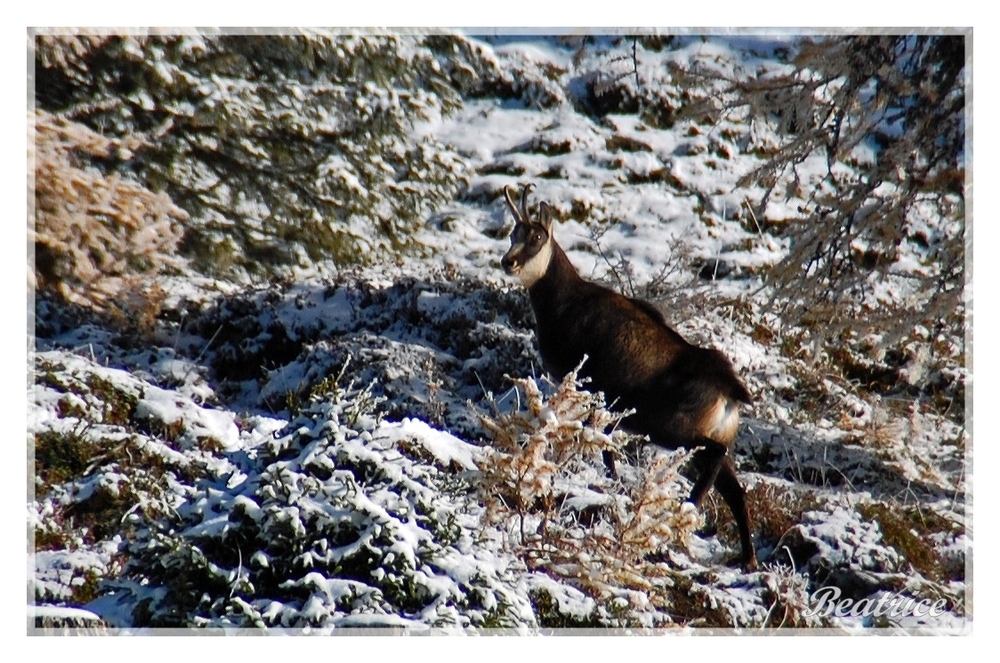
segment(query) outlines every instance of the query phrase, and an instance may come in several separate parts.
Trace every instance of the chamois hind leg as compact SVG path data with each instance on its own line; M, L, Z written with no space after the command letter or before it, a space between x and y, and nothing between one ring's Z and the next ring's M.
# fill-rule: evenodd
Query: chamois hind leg
M719 491L730 510L737 524L741 543L741 565L749 571L757 568L757 562L751 537L749 513L746 504L745 492L736 475L735 468L732 458L727 455L722 459L714 484Z
M697 506L700 505L708 491L715 483L727 451L727 446L720 443L706 438L698 441L699 449L693 454L692 463L695 477L694 486L688 500Z
M688 500L698 507L713 484L719 491L731 512L738 528L741 544L740 564L749 571L757 567L757 563L750 532L750 521L744 491L736 475L733 459L728 454L728 446L710 439L703 439L698 442L703 447L694 453L693 463L696 474L695 483Z

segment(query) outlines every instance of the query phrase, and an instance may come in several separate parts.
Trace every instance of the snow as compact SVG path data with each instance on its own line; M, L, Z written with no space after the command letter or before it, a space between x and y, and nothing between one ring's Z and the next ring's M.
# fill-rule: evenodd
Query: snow
M188 430L187 444L200 437L208 437L219 441L227 448L235 448L238 444L238 431L235 424L235 413L199 408L192 410L189 402L178 401L172 392L148 386L144 391L144 397L139 400L135 414L138 419L157 419L167 425L183 423Z
M480 449L450 434L446 431L435 430L426 423L415 419L405 418L398 424L389 424L380 431L378 439L389 441L395 444L402 439L412 439L432 454L445 468L453 463L467 470L473 470L477 469L476 459L480 456Z
M29 606L28 615L31 618L42 618L94 621L101 620L100 616L92 612L78 608L74 608L59 606Z

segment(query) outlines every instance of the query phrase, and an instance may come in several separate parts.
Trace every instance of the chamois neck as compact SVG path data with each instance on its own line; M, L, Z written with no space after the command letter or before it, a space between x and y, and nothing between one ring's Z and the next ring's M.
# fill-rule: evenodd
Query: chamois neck
M546 270L543 275L528 288L528 293L537 311L539 306L547 306L560 297L573 291L572 284L583 280L560 246L552 241L552 254Z

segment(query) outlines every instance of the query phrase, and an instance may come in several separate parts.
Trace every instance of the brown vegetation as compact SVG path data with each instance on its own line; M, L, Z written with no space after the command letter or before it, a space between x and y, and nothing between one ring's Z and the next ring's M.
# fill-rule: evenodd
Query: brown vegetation
M29 232L29 247L34 249L35 261L33 273L29 273L29 284L41 291L53 293L71 303L89 308L140 329L149 329L162 296L154 278L181 263L174 253L182 234L181 222L188 216L163 193L155 193L114 173L104 175L99 166L103 160L128 161L142 139L109 140L84 126L40 110L34 116L34 173L35 215L33 232Z

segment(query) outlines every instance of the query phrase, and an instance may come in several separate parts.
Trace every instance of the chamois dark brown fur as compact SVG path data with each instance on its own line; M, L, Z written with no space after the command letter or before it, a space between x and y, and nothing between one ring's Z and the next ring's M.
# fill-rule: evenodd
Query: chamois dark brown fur
M536 320L539 348L546 372L559 380L585 360L579 373L619 409L636 411L621 422L626 429L649 437L651 442L666 448L697 448L692 461L694 484L689 500L698 506L713 484L719 491L736 519L741 541L741 563L748 569L756 566L745 493L737 477L729 450L737 432L739 403L751 403L751 396L736 374L729 360L719 351L690 344L667 324L662 314L648 302L624 296L604 286L583 279L553 238L551 211L544 202L539 204L538 219L532 219L526 206L527 197L533 185L525 186L518 207L505 187L504 194L515 219L510 248L500 261L507 274L518 276L527 289Z

